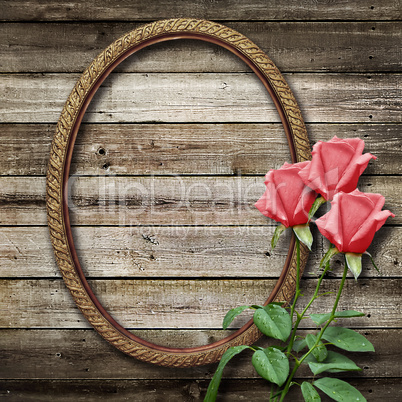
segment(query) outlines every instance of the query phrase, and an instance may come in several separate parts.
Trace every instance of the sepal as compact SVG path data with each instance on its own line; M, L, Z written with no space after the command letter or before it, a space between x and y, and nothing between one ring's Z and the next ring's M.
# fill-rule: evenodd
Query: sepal
M297 225L293 226L293 230L299 240L308 247L308 248L311 252L311 248L313 241L313 237L308 224L304 224L306 225Z
M327 252L320 262L320 268L325 267L329 262L332 257L341 252L335 247L331 247Z
M280 236L286 228L287 227L282 224L281 224L276 227L276 228L273 236L271 242L271 246L273 250L275 248Z
M371 254L366 251L362 254L365 254L369 256L374 267L377 271L379 274L380 272L380 271L376 264L375 263L375 262Z
M310 221L316 212L320 207L322 205L328 201L323 197L321 196L317 198L316 199L312 205L308 214L308 222L310 222Z
M359 276L362 270L362 254L349 253L345 253L345 256L348 267L353 274L356 281Z

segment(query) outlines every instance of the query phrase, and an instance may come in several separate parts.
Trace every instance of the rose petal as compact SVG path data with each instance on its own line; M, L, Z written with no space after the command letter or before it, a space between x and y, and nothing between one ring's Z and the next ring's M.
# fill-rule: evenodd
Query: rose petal
M368 220L364 226L361 226L354 236L349 240L347 248L355 253L364 253L370 245L374 237L376 225L375 221Z
M350 193L339 193L340 214L342 218L343 232L343 244L347 247L353 236L369 217L375 207L374 202L368 197L367 197L357 189Z
M384 224L386 219L390 216L395 216L389 210L381 211L385 200L381 194L362 193L357 189L349 193L345 193L341 192L335 195L334 199L331 203L331 210L325 215L316 221L317 226L321 233L333 243L342 252L358 253L360 254L366 251L373 239L375 232Z
M317 194L308 187L306 185L301 193L293 214L293 220L296 225L302 224L306 222L306 217L308 220L308 215L311 207L314 202Z
M270 170L265 177L265 183L267 187L265 193L255 205L263 214L283 224L287 227L306 223L308 220L308 212L315 199L315 193L311 194L311 190L306 191L306 187L298 174L301 169L307 167L311 161L299 162L301 163L291 164L285 163L279 170Z
M305 184L313 190L319 193L326 199L328 199L325 184L324 171L320 158L313 158L311 163L299 171L298 175L302 180Z
M375 216L371 215L369 219L360 227L358 231L353 237L349 243L349 248L356 251L353 252L364 253L370 245L374 237L375 232L379 230L383 225L389 216L396 216L387 210L377 212Z
M286 215L283 210L280 199L278 200L276 196L276 191L271 191L269 187L272 187L272 183L269 183L266 190L263 195L255 204L256 208L264 215L270 218L282 223L287 227L290 226ZM275 202L271 202L273 197L276 197Z
M370 153L366 153L355 158L354 159L349 166L344 172L338 183L336 187L337 192L342 191L346 193L349 193L355 189L357 185L360 176L366 168L369 162L372 158L376 160L376 157Z
M327 142L329 143L323 143L321 147L321 156L324 168L326 172L327 172L336 168L339 172L338 177L340 177L348 166L352 160L355 154L355 150L350 144L345 142L333 144L335 143ZM329 185L336 185L336 183L329 183Z
M364 141L358 138L340 139L335 136L329 142L317 142L313 148L311 164L300 172L300 176L304 182L308 186L328 200L331 200L335 194L341 191L350 192L356 188L359 177L367 166L370 159L376 157L370 154L361 155L364 149Z

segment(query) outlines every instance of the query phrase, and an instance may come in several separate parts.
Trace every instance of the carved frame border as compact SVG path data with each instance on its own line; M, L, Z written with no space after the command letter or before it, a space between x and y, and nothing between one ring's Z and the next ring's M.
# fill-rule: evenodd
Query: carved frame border
M84 114L97 89L118 64L135 52L154 43L176 39L196 39L216 44L225 48L238 56L257 74L272 98L279 114L288 140L292 162L308 161L311 156L307 133L301 113L292 92L278 69L262 50L246 37L230 28L215 22L195 19L177 18L148 23L120 37L96 57L80 78L66 101L57 125L51 148L47 174L47 213L49 230L57 264L76 304L89 322L102 337L121 351L142 361L164 366L179 367L190 367L217 362L229 347L244 344L251 344L258 340L261 334L251 320L232 335L211 344L193 348L168 348L148 342L136 336L117 323L96 298L86 279L77 256L71 231L67 201L67 186L74 143ZM296 253L294 237L292 238L287 258L279 280L266 302L277 301L289 302L294 295L296 278ZM301 244L301 272L303 272L308 256L308 249Z

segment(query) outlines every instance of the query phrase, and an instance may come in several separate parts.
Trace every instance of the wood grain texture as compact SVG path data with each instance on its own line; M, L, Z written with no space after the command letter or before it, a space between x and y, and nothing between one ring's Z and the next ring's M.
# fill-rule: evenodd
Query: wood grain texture
M62 402L71 401L79 396L84 397L86 401L104 401L106 397L108 401L119 402L125 401L154 402L155 400L163 402L192 401L203 401L209 381L198 380L71 380L67 382L62 380L16 380L0 381L0 395L10 401L37 401L39 397L43 402L56 400ZM268 390L266 380L234 380L224 379L220 386L218 394L219 401L234 402L248 400L251 394L254 401L266 401ZM350 383L355 387L371 402L399 402L402 390L399 383L395 383L395 379L371 378L367 379L351 379ZM288 397L295 401L301 398L300 387L292 387L289 392ZM328 402L333 400L321 393L321 401Z
M124 73L110 75L93 99L84 118L86 122L106 123L117 122L167 122L171 123L178 122L280 122L276 109L259 79L254 74L228 73L207 74L197 73L189 74L179 73L175 74L157 73L149 74ZM283 74L298 102L303 105L301 109L305 122L369 123L374 122L401 122L400 74L296 74ZM0 102L3 106L0 116L2 123L48 123L57 121L65 101L73 87L79 78L79 74L4 74L0 83Z
M338 72L399 72L401 52L400 39L401 22L293 22L257 22L234 22L225 24L242 33L262 48L277 65L282 72L321 72L325 71ZM117 38L129 31L138 27L140 23L91 23L21 23L7 24L0 32L0 52L2 56L0 63L0 71L4 73L49 72L81 73L99 53ZM158 44L139 52L119 66L115 71L152 73L161 72L249 72L248 67L235 56L218 46L197 41L180 40L173 43Z
M183 369L158 367L134 360L115 349L104 341L92 330L29 330L3 329L1 332L0 343L3 354L2 365L0 369L0 379L31 379L33 372L36 379L89 379L126 379L157 380L162 378L170 381L180 379L208 379L213 375L216 365ZM394 378L400 376L400 360L402 352L400 341L401 329L362 329L357 331L366 337L375 347L376 353L358 353L344 352L362 368L362 373L346 373L356 380L367 378ZM136 332L144 337L148 337L160 343L164 342L173 345L195 342L206 344L231 332L219 330L153 330ZM251 364L251 352L245 351L230 362L223 373L223 378L250 379L259 378ZM298 374L298 378L313 377L309 369L303 367ZM274 341L263 338L257 344L262 347L270 346ZM301 334L305 336L309 331L302 330Z
M290 161L290 154L281 124L262 124L82 124L75 146L71 173L83 175L107 175L110 168L117 175L138 175L195 174L210 175L221 174L264 175L270 168L278 168L286 161ZM402 174L402 166L400 162L402 158L401 129L398 124L308 124L307 128L311 145L320 140L325 142L336 135L340 138L358 137L364 139L366 146L364 150L377 156L377 160L371 160L364 174ZM0 158L0 175L45 176L50 150L50 145L56 127L51 124L1 124L0 129L2 136L2 158Z
M103 305L121 325L128 329L161 328L221 328L223 318L229 309L242 305L263 304L277 281L270 279L120 279L103 280L90 280L90 286ZM1 309L6 309L7 315L0 316L0 328L86 328L91 327L76 307L63 282L58 279L34 279L18 280L2 279L0 283L1 292L4 296L0 302ZM356 282L351 277L346 283L344 293L339 305L339 309L354 309L369 315L372 320L367 317L359 317L348 320L348 326L364 328L386 326L399 328L402 317L401 311L399 307L402 289L402 279L366 279ZM329 298L322 297L311 307L311 311L320 313L328 310ZM303 281L302 292L309 296L315 291L316 279ZM336 291L339 285L339 278L323 282L322 291ZM246 323L250 315L241 316L233 323L233 327L239 328ZM314 325L305 319L302 326L307 327ZM300 303L307 303L311 296L301 299Z
M71 196L69 202L71 224L76 225L125 225L129 226L144 225L261 225L273 224L254 207L254 203L258 200L265 190L263 177L251 176L172 176L153 177L145 176L109 176L96 177L72 176L69 183ZM46 225L45 196L45 179L41 177L6 177L0 177L0 186L2 190L0 197L0 225ZM386 199L385 208L389 209L397 216L388 220L386 224L399 224L402 220L402 208L399 188L400 176L363 176L359 182L359 190L366 192L382 193Z
M288 249L290 232L286 231L273 252L270 246L270 240L274 230L274 226L254 227L130 227L76 227L73 231L79 259L88 278L129 278L188 277L250 277L277 278L282 270ZM2 227L0 231L0 270L2 278L60 278L61 274L55 263L49 237L48 228L44 227ZM400 245L402 241L402 227L385 227L376 234L374 243L370 246L369 250L381 271L379 275L372 266L368 258L364 257L361 278L402 277L402 262L400 256ZM320 260L328 245L315 229L313 249L304 275L306 279L317 274ZM343 257L333 259L332 264L334 268L328 277L342 277Z
M397 0L318 1L251 0L156 2L113 0L106 2L0 0L1 20L0 30L0 77L0 129L2 141L0 164L0 276L8 279L1 281L1 332L0 397L11 401L48 400L177 401L202 400L216 365L182 370L151 366L129 358L102 340L87 324L76 309L62 281L51 252L44 214L44 176L56 120L70 91L83 69L109 42L143 22L182 15L219 20L248 36L264 49L286 75L307 121L311 142L338 137L360 137L366 141L366 151L379 157L367 167L363 190L385 194L388 208L397 214L376 236L370 250L383 271L380 278L365 259L363 275L357 284L348 279L343 308L361 308L367 315L353 322L374 344L377 352L353 356L364 369L360 374L347 374L347 378L370 401L399 401L401 392L400 241L400 187L401 161L400 76L400 69L401 5ZM128 60L118 71L127 72L104 88L87 124L83 125L75 152L74 174L102 176L129 175L121 180L137 179L133 175L188 175L188 183L201 179L192 175L218 175L211 180L224 184L240 175L264 175L269 168L280 166L289 153L276 114L253 81L241 62L213 46L184 41L156 47ZM180 231L171 232L172 227L111 227L96 223L96 197L86 198L81 186L82 201L92 211L89 218L98 226L74 228L80 255L99 292L113 288L123 302L115 306L122 311L141 293L155 294L154 282L171 285L163 306L165 312L184 305L186 291L175 304L167 299L186 285L178 285L183 267L191 283L205 283L217 274L224 276L209 295L217 298L210 308L218 306L223 283L251 280L249 269L265 277L249 295L257 297L258 289L268 292L262 283L273 281L285 251L282 243L270 256L265 254L272 226L241 228L222 226L209 228L208 236L202 227L182 227L187 239L183 243ZM256 379L249 357L241 355L226 368L219 398L229 401L267 399L267 382ZM138 333L157 342L206 344L224 336L219 329L149 329ZM318 258L327 246L317 241L304 276L315 273ZM334 273L325 280L328 290L336 289L342 260L334 259ZM236 293L222 292L227 308L243 294L240 288ZM207 207L200 192L190 206ZM312 293L313 279L304 279L306 296ZM299 389L292 387L289 400L301 400ZM122 93L118 82L125 84L135 78L135 84ZM329 300L321 299L317 310L328 310ZM227 196L222 205L223 215L231 211ZM221 328L217 310L211 313L217 328ZM31 329L43 321L49 329ZM258 105L249 101L258 93ZM126 196L116 193L113 202ZM181 105L190 107L179 115ZM159 193L165 201L168 190ZM161 280L161 272L170 279ZM183 317L190 316L183 307Z
M128 0L113 0L101 4L95 0L89 0L84 2L76 1L67 1L49 2L45 0L36 1L30 0L18 0L10 2L2 0L0 4L2 11L1 21L44 21L67 20L84 21L89 20L146 21L174 17L185 17L190 15L194 18L203 18L213 20L255 20L358 20L362 19L377 20L395 20L401 18L401 10L398 2L391 0L375 0L368 2L364 0L356 0L352 3L346 0L331 2L318 2L310 0L302 2L295 1L277 0L267 2L263 0L253 0L245 3L240 0L212 1L199 1L185 0L177 3L166 0L151 2L142 0L134 3Z

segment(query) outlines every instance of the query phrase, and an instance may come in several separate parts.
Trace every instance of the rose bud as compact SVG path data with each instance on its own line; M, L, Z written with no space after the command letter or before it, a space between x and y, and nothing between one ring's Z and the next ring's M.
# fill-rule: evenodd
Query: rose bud
M271 170L267 173L265 181L266 186L266 190L262 197L256 202L255 206L262 214L279 222L283 225L278 227L275 235L272 244L275 247L276 242L281 232L287 227L294 227L294 230L299 239L310 248L312 241L312 237L308 225L308 213L316 197L316 193L306 186L298 175L299 171L308 165L311 162L307 161L294 164L285 163L279 170Z
M370 153L362 154L364 147L364 141L358 138L339 139L335 135L334 138L327 142L318 141L314 146L312 153L312 160L299 174L305 184L320 194L326 200L332 200L335 194L342 191L348 193L356 189L358 180L360 176L367 166L370 159L376 159L376 157Z
M315 222L320 232L333 244L334 244L339 252L345 253L349 267L357 279L361 271L361 255L366 252L373 239L375 232L381 228L389 216L396 216L388 210L381 210L386 199L380 194L364 193L357 189L349 193L341 192L335 195L331 205L330 211Z

